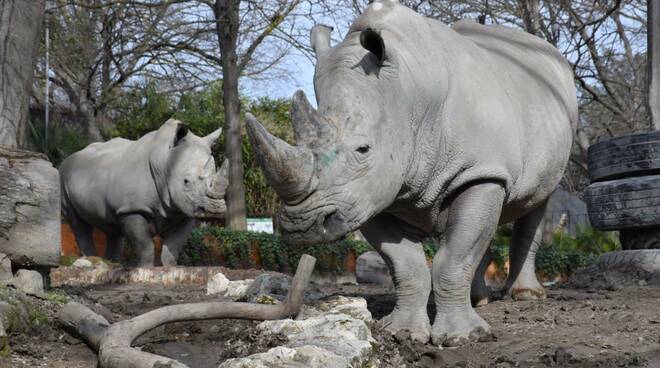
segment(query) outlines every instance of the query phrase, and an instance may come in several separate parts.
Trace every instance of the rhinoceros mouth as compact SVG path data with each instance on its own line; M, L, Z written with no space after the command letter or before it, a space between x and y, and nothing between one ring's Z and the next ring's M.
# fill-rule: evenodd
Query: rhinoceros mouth
M288 212L286 208L282 209L279 214L280 223L282 228L282 236L285 243L295 245L308 245L318 243L323 243L335 241L345 237L360 226L359 221L350 220L349 214L351 210L343 210L334 205L328 205L316 209L304 215L295 216Z
M206 200L196 208L195 212L194 217L198 219L216 219L225 217L226 209L226 204L224 199L214 199L210 198Z

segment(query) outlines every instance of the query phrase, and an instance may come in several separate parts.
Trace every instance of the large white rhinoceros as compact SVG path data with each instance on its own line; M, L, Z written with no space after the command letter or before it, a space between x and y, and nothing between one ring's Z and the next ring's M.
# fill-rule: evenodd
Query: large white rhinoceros
M576 92L570 66L553 46L530 34L500 26L486 26L463 20L451 27L424 17L392 0L373 2L354 23L342 43L331 48L328 27L317 26L312 33L312 44L317 56L314 83L319 110L314 110L300 91L294 95L292 113L297 146L291 146L269 134L252 116L248 116L248 133L266 177L284 202L277 216L287 243L310 243L335 240L360 227L367 240L379 251L392 271L397 293L396 309L383 320L390 331L410 329L413 338L452 346L490 333L490 327L470 305L470 283L498 225L515 220L510 273L506 288L510 293L541 297L545 294L534 273L534 256L542 236L540 225L547 199L560 181L568 159L577 118ZM442 243L429 272L419 239L429 233ZM437 311L433 327L425 309L432 288Z
M226 161L220 170L216 171L215 161L211 153L211 147L221 134L221 128L205 137L198 137L179 121L170 119L156 131L150 132L136 141L116 138L104 143L94 143L64 160L60 168L62 214L73 230L78 245L83 255L95 255L95 248L92 239L92 228L99 228L107 234L106 257L115 261L121 256L124 236L137 247L138 265L145 266L154 265L154 254L153 235L160 234L162 241L161 261L163 265L175 265L178 254L199 218L222 218L226 210L224 197L228 182L226 178Z

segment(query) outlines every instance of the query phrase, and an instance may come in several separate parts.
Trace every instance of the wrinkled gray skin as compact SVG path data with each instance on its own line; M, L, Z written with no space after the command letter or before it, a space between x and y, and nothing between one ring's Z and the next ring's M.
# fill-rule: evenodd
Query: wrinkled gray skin
M490 327L473 309L470 302L471 281L498 225L515 220L510 273L506 289L517 297L541 297L545 294L534 273L534 260L541 234L540 223L548 197L559 182L567 162L577 119L577 104L571 69L558 51L542 40L523 32L499 26L485 26L462 20L451 27L424 17L393 1L375 2L354 22L343 42L331 48L327 28L317 25L312 34L312 45L318 57L314 82L319 111L312 109L301 92L294 95L292 111L296 142L295 148L268 134L252 116L248 116L248 131L266 177L284 202L278 217L285 241L292 243L310 243L335 240L358 228L385 259L395 280L397 303L392 313L383 320L391 332L408 329L414 339L448 345L461 344L490 334ZM442 243L429 274L420 239L429 233ZM438 313L431 327L426 306L432 289Z
M154 254L153 235L160 234L162 241L161 263L166 266L176 265L177 256L199 218L222 218L226 210L224 195L228 183L226 177L226 161L218 172L210 149L221 134L221 128L205 137L199 137L190 132L181 122L171 119L156 131L151 132L136 141L116 138L104 143L94 143L65 159L60 168L62 213L74 232L77 243L83 255L95 255L95 248L92 239L92 228L99 228L107 234L106 258L116 261L121 256L124 236L137 246L139 266L150 266L154 264Z

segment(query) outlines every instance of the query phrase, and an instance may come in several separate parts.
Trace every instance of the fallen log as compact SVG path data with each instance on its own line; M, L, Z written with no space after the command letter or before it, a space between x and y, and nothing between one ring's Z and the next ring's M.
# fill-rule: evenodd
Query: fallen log
M300 260L290 289L284 303L276 305L266 305L236 302L214 302L181 304L162 307L130 319L112 324L80 303L72 302L65 305L59 313L58 318L63 325L77 334L93 349L98 352L99 368L187 368L187 366L173 359L141 351L130 346L137 338L148 331L167 323L227 318L257 320L272 320L292 317L298 314L302 305L304 292L311 278L316 259L308 255L303 255Z

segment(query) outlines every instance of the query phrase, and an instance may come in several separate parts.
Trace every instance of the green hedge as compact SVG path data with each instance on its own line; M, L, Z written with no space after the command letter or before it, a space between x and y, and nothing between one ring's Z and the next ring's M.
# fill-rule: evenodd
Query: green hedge
M271 234L246 231L236 231L212 225L205 225L194 230L185 248L179 258L179 264L200 266L223 265L232 268L247 268L256 267L254 260L254 253L258 253L262 269L289 272L296 269L298 261L302 254L309 254L317 258L316 270L340 273L344 271L344 260L351 251L357 256L372 249L367 242L347 239L335 242L305 246L288 246L283 243L280 236Z
M203 266L222 265L233 268L251 268L260 266L267 270L290 272L296 268L298 260L304 252L317 258L317 269L322 271L340 273L344 271L344 261L350 252L354 252L356 256L373 249L367 242L348 239L330 243L301 246L286 246L278 235L245 231L235 231L213 225L205 225L194 230L185 248L179 258L179 264L191 266ZM537 271L541 272L547 276L570 275L578 269L593 264L600 254L620 248L617 237L614 233L604 233L588 228L580 228L575 238L562 232L555 233L550 243L542 245L537 253L536 264ZM490 250L498 267L503 267L508 259L508 250L512 233L511 226L504 225L499 228L491 244ZM437 246L430 238L422 242L427 258L431 259L437 251ZM259 259L259 264L255 264L255 257Z

